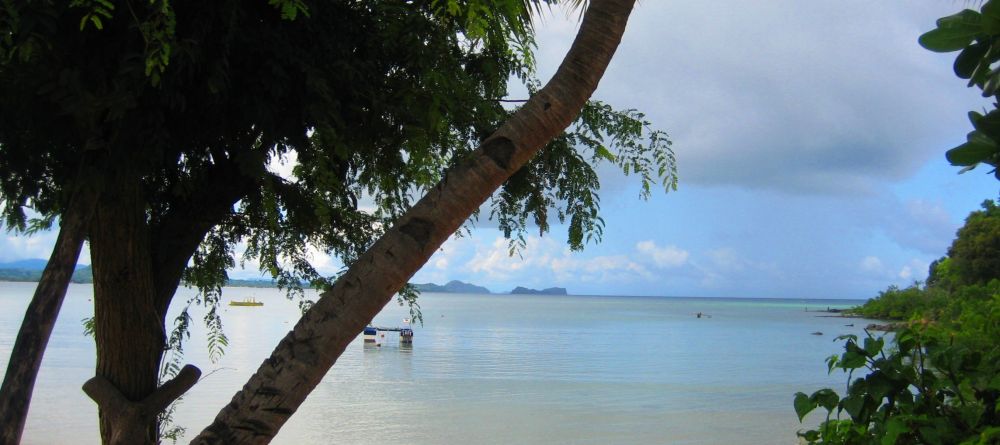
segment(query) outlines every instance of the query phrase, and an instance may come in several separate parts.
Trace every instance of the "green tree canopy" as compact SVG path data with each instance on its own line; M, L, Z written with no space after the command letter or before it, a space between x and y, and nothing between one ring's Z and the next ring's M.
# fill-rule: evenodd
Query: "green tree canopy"
M991 200L987 200L982 203L982 210L972 212L966 219L965 225L958 230L956 238L949 249L950 266L961 284L983 284L995 279L1000 279L1000 208Z
M349 263L381 227L406 208L414 191L435 184L444 168L462 157L510 113L501 104L511 77L528 82L532 77L531 33L525 4L514 1L491 4L428 1L330 2L261 2L192 4L77 1L66 4L29 3L6 6L0 72L4 119L0 120L0 187L6 226L19 231L29 227L24 211L27 207L49 222L65 207L87 153L105 168L128 169L129 180L140 186L151 237L174 240L153 250L191 251L191 245L201 245L188 281L209 288L220 284L237 241L247 241L246 259L255 258L285 284L322 279L306 262L306 245L316 245ZM507 185L495 202L495 216L510 237L523 233L532 222L545 232L552 208L559 220L570 223L569 244L576 249L600 234L598 182L592 165L602 160L615 162L641 176L646 194L662 178L666 187L674 187L673 160L665 134L651 130L641 114L633 110L618 112L603 104L590 104L575 127ZM271 161L294 153L299 163L290 179L267 169ZM373 211L358 210L359 198L375 202Z
M459 164L515 110L503 105L510 79L525 83L534 94L530 6L544 2L404 0L346 1L270 0L203 2L76 0L69 2L5 2L0 5L0 209L7 229L31 231L63 218L81 189L97 189L100 193L86 234L90 243L95 287L94 335L98 346L97 373L130 400L141 400L156 389L167 332L164 317L181 280L201 288L200 301L215 307L228 270L239 260L256 260L285 286L331 284L308 263L311 249L335 255L349 265L409 206L413 195L438 183L447 167ZM641 113L589 103L570 130L548 145L494 196L492 213L515 246L532 224L544 233L553 217L569 226L568 244L576 250L602 234L595 163L608 161L639 177L646 195L652 187L675 187L674 160L665 134L651 129ZM298 161L292 176L283 176L270 169L275 160L293 156ZM108 436L114 416L102 410L102 435ZM218 329L220 320L212 308L205 322ZM243 258L235 257L239 244L247 246Z

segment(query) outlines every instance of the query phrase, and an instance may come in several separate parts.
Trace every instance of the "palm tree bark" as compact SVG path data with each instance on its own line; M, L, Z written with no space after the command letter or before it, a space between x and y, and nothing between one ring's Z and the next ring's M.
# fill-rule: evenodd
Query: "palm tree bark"
M585 14L581 27L571 48L553 78L498 130L481 144L470 158L449 170L444 179L415 205L344 274L336 282L301 319L212 423L193 440L194 444L264 444L269 442L320 381L348 345L408 280L488 197L539 150L572 122L596 88L622 37L635 0L592 0Z
M20 442L28 411L34 384L50 337L83 245L89 223L92 218L98 193L91 184L80 189L72 199L67 209L61 216L60 227L55 245L27 309L12 350L0 393L0 444L16 444Z

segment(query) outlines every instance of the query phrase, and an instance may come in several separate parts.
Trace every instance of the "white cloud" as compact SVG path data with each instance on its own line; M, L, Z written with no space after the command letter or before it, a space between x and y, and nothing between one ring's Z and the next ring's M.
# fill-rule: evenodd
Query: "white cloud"
M867 272L877 273L881 273L885 270L882 261L878 257L872 256L867 256L861 260L860 265L861 269Z
M247 244L241 240L234 248L234 257L237 262L235 268L229 271L230 277L238 279L257 279L262 278L271 279L269 273L262 269L260 261L254 257L244 259ZM343 265L339 260L314 245L306 245L306 259L321 276L333 276L342 269ZM290 267L291 263L286 255L279 255L278 261L285 267Z
M897 211L887 212L884 223L886 227L887 235L902 246L913 248L930 255L938 256L943 255L954 236L958 226L939 202L931 202L920 199L906 201Z
M874 256L867 256L860 261L859 266L862 272L878 282L880 287L887 286L891 284L901 286L907 286L911 284L915 281L926 279L926 273L929 263L918 258L913 258L903 264L887 264L879 258Z
M920 259L914 258L901 268L898 276L902 282L901 284L907 285L915 281L926 279L929 267L929 263Z
M722 247L707 251L704 255L707 262L698 261L695 266L701 276L700 283L703 288L730 289L734 292L745 292L747 287L759 287L759 283L766 283L772 289L780 287L784 281L785 275L779 266L775 263L767 261L746 258L735 249L731 247Z
M285 179L294 180L295 178L293 170L298 164L298 160L297 151L292 150L280 156L273 157L268 164L267 169L272 172Z
M311 265L322 275L330 276L339 271L344 266L341 262L317 247L313 245L308 245L306 251Z
M920 2L904 6L897 2L776 0L767 3L724 0L712 2L644 2L636 8L623 41L597 93L600 98L618 106L635 107L647 113L655 126L669 131L675 144L683 184L719 185L724 184L808 194L868 194L885 182L909 176L931 156L941 156L942 134L955 134L957 144L966 131L965 111L987 105L972 89L965 89L949 70L954 54L940 55L923 50L916 42L917 36L933 27L934 19L961 9L951 2ZM549 42L568 41L571 31L565 26L540 26L540 69L543 79L561 58L566 48Z
M520 255L509 256L508 240L497 236L489 245L476 245L474 255L458 269L473 273L473 280L486 280L492 283L537 283L548 286L570 286L574 283L631 283L654 280L659 277L651 271L649 266L664 267L675 267L686 258L686 252L674 247L661 248L652 243L636 245L636 251L629 254L588 256L584 253L575 253L550 238L528 237L524 248L519 251Z
M56 231L38 233L32 236L17 236L9 235L4 238L0 252L0 260L5 261L13 261L23 259L48 259L52 253L52 249L55 243ZM85 263L89 263L89 254L85 256L82 252L80 260Z
M908 265L902 267L898 274L898 278L905 280L910 280L913 276L912 272L912 268Z
M465 255L471 243L467 242L467 238L453 236L446 241L431 258L428 262L436 269L440 271L447 271L455 262L458 257Z
M472 260L465 264L465 268L473 272L482 273L489 277L496 279L506 279L511 273L524 267L525 260L521 257L520 261L515 261L509 255L507 241L499 237L493 241L491 245L485 248L477 248L475 255ZM529 255L529 259L539 251L537 247L533 249L523 249ZM528 239L529 244L538 244L531 239Z
M636 250L641 254L651 259L654 264L661 268L670 268L682 266L687 262L690 253L673 245L662 247L658 247L654 241L650 240L646 240L636 244Z

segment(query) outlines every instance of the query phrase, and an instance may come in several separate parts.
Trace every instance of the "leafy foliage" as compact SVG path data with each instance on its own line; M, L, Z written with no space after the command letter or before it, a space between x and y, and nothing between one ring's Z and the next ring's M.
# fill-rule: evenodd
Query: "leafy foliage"
M975 300L984 295L992 295L1000 291L1000 208L990 199L982 204L982 210L971 212L963 226L957 232L956 237L948 251L948 255L932 262L925 287L917 283L904 289L892 286L860 307L852 310L856 314L872 318L902 320L917 318L939 320L956 315L953 301Z
M0 2L0 175L0 212L7 230L27 231L40 226L28 220L29 212L48 225L67 208L68 201L79 184L110 184L124 196L138 197L137 208L112 208L118 201L101 199L102 214L142 214L133 245L149 256L155 295L128 296L153 299L161 321L180 282L199 288L198 297L186 303L207 305L210 350L215 358L227 345L216 310L229 267L250 262L261 265L280 286L300 296L302 286L327 287L334 281L312 267L312 255L329 254L350 265L410 204L414 195L435 184L447 167L462 160L512 112L501 104L511 80L533 85L533 37L529 12L551 1L378 0L374 1L256 0L233 2L75 0L68 2ZM552 215L570 227L568 241L573 250L600 239L604 226L599 214L597 162L610 162L641 179L644 197L656 186L677 186L670 140L634 110L618 111L597 102L590 104L573 127L514 177L495 198L493 213L509 237L521 239L531 223L547 232ZM179 353L190 321L184 318L167 341L168 351ZM420 320L415 291L407 286L398 297ZM92 246L91 251L112 255L118 246ZM291 173L277 171L279 160L294 165ZM162 362L167 374L179 363L168 357Z
M977 86L985 97L1000 98L1000 67L995 66L1000 59L1000 1L988 0L980 3L979 11L967 9L953 15L939 19L936 28L922 35L918 41L926 49L937 52L949 52L960 51L954 62L954 71L959 78L968 79L968 87ZM968 114L974 130L968 134L966 142L948 151L946 156L950 164L963 167L962 172L970 170L982 163L993 167L992 173L1000 180L1000 171L996 169L1000 162L1000 109L995 101L992 110L984 114L973 111Z
M887 290L880 292L878 296L869 300L863 305L852 310L854 314L876 319L905 320L915 316L936 318L936 313L946 306L950 297L949 293L937 287L923 287L918 283L902 289L891 285Z
M892 287L853 311L857 314L872 318L908 320L907 324L891 338L843 336L837 340L845 340L844 353L830 357L828 363L830 373L838 369L847 373L847 387L843 396L828 388L810 394L796 393L793 405L800 420L817 408L824 408L828 415L818 428L798 433L808 443L842 444L1000 444L1000 325L1000 274L990 268L990 255L996 255L986 223L997 208L988 200L983 211L972 212L946 256L932 263L927 286L916 284L904 289ZM867 373L862 377L854 378L857 372Z
M1000 349L995 345L986 349L949 335L935 326L920 326L898 332L893 341L894 349L885 349L885 338L866 337L861 344L854 335L837 338L845 341L845 353L828 358L830 370L840 369L848 374L848 384L845 395L841 396L831 389L820 390L808 396L802 392L795 394L794 407L800 420L816 408L826 409L827 417L818 429L798 433L809 443L838 444L1000 444L1000 407L997 402L1000 395ZM964 330L977 339L988 332ZM995 311L1000 309L1000 297L988 306ZM853 378L854 371L867 371L865 377Z
M598 194L600 184L594 166L606 161L616 166L627 175L634 174L641 178L641 198L648 198L654 186L660 186L666 191L675 190L677 183L676 165L670 141L664 132L651 129L643 114L635 110L618 111L598 100L587 103L571 129L542 149L531 161L508 180L495 197L490 217L497 219L500 228L510 241L510 254L524 247L526 230L532 222L542 234L549 229L549 212L553 210L559 223L568 223L568 244L571 250L582 250L587 242L600 242L605 222L599 217L600 201Z
M933 261L929 266L928 277L925 283L929 286L938 286L946 288L950 288L957 284L956 282L957 278L950 258L945 256Z
M75 182L101 180L76 176L85 153L96 153L99 172L108 163L130 166L147 202L147 222L152 239L195 239L153 248L154 267L161 270L184 269L184 282L213 293L226 281L226 270L238 263L259 262L281 286L296 291L303 285L324 286L332 282L312 268L312 254L333 254L349 265L409 204L414 194L436 183L444 169L467 154L511 112L500 105L511 77L534 86L529 8L542 2L476 2L437 1L319 2L300 0L195 3L77 0L68 4L5 3L0 54L0 95L6 118L0 124L0 195L6 227L24 231L26 207L49 219L61 212ZM670 140L634 110L617 111L597 101L588 105L574 126L506 184L494 201L493 213L508 236L521 241L530 224L547 232L551 215L570 226L568 241L573 250L600 239L604 221L600 218L596 164L605 160L640 178L645 197L656 183L670 190L677 185ZM292 175L278 175L271 167L280 158L295 163ZM174 283L166 276L160 286Z
M981 211L972 212L967 218L963 227L958 231L957 236L948 252L952 267L960 284L977 284L1000 278L1000 208L991 199L983 202Z

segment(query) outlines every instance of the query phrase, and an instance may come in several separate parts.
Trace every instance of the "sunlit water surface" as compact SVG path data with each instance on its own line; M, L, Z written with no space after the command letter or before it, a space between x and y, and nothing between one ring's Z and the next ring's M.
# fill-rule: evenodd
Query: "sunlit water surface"
M809 310L850 307L855 301L819 300L424 294L420 299L425 324L416 326L413 347L400 346L396 333L388 333L381 347L366 346L359 336L273 441L280 444L371 443L439 444L793 444L800 425L792 409L793 393L828 387L842 388L847 380L843 374L828 375L824 359L841 348L832 338L842 334L863 334L864 321L825 317ZM195 326L184 362L198 365L207 376L182 399L173 420L188 429L188 441L216 415L299 318L299 306L275 289L226 288L223 302L252 296L266 304L262 307L224 307L221 313L230 344L223 359L214 364L208 359L202 326ZM56 327L36 387L25 434L25 444L98 443L95 405L79 389L94 372L93 340L83 335L81 320L92 315L92 288L88 285L72 285ZM24 310L35 283L0 283L0 365L5 366ZM408 316L408 309L392 303L374 319L376 325L395 326ZM182 303L195 292L183 288L175 300Z

